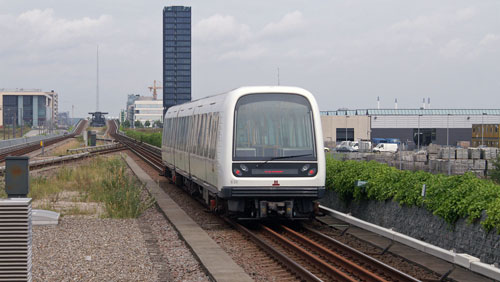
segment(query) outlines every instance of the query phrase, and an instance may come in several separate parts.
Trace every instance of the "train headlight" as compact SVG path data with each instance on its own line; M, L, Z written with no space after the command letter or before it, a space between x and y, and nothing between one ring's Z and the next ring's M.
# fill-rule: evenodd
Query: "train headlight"
M312 176L312 175L316 174L316 168L313 168L308 171L308 176Z
M249 170L247 166L243 164L241 164L240 167L243 172L248 172L248 170Z
M240 169L236 168L234 168L233 171L236 176L242 176L242 171Z
M309 164L305 164L301 169L302 172L304 172L308 170L310 166Z

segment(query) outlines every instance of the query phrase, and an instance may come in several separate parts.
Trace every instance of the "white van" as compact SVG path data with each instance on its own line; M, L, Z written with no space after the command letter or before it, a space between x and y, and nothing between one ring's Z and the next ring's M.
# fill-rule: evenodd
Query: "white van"
M373 148L373 152L390 152L394 153L398 151L398 144L392 143L380 143L375 147Z

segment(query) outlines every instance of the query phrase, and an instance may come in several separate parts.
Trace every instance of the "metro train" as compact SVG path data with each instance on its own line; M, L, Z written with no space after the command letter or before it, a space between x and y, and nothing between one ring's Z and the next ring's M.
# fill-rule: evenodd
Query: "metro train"
M162 158L165 176L170 177L174 183L185 188L193 195L200 197L209 208L242 220L259 220L267 218L308 219L314 215L315 200L323 197L325 190L325 159L320 115L317 103L311 93L301 88L281 86L256 86L239 88L229 92L204 98L169 108L164 118L164 126L162 140Z

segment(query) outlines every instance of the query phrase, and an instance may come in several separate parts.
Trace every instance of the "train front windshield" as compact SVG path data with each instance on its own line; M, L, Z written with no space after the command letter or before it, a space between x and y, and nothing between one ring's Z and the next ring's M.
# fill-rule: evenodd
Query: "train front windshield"
M240 98L236 104L235 113L235 131L234 136L233 159L237 161L250 160L299 160L316 160L316 156L311 105L305 97L294 94L250 94Z

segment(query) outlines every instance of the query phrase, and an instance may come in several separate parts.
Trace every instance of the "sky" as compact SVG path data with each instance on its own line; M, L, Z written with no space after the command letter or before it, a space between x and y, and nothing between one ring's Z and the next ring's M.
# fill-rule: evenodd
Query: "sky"
M152 95L147 87L162 79L162 11L164 6L183 5L192 7L192 98L196 99L248 85L275 85L280 84L305 88L315 95L321 110L377 108L377 96L382 108L393 108L396 97L400 108L417 108L422 106L422 99L430 97L432 108L500 108L500 0L465 1L455 0L434 1L426 0L416 1L382 0L377 1L259 0L132 1L32 0L0 0L0 88L33 88L59 92L59 111L71 111L71 106L75 105L75 117L83 117L96 109L96 49L99 44L99 109L115 116L125 107L127 94Z

